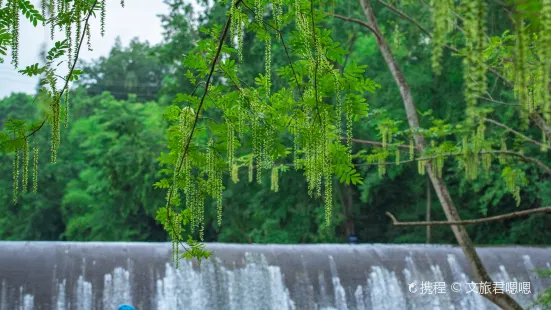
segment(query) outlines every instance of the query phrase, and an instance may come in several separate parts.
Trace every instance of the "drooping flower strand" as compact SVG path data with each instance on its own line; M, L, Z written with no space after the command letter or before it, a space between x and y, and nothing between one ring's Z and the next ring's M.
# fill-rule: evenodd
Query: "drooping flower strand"
M315 177L317 174L317 169L320 167L315 163L316 153L316 144L318 135L314 132L317 123L305 128L305 142L304 140L305 167L304 165L306 179L308 184L308 192L309 196L312 196L317 184Z
M326 226L330 226L331 224L332 212L333 205L332 186L332 179L331 175L327 176L327 174L324 178L325 192L324 191L325 197L325 216Z
M231 18L230 29L231 37L233 41L234 37L237 41L237 49L238 59L241 63L243 60L243 17L241 11L241 7L239 6L236 7L236 0L232 0L232 3L230 9Z
M171 220L172 221L171 226L171 234L170 232L172 243L172 255L173 253L172 259L175 264L177 269L179 265L179 243L182 239L181 234L181 227L182 215L176 212L174 212L174 213Z
M199 229L199 239L200 241L204 241L204 230L205 226L204 215L204 210L205 192L199 188L198 190L198 194L196 198L196 202L197 204L196 209L198 213Z
M443 53L443 49L445 44L446 36L453 28L454 18L453 11L454 7L453 0L432 0L431 5L433 9L432 22L434 27L432 42L432 64L433 70L436 75L440 74L442 69L441 60Z
M72 33L72 25L71 23L67 23L65 26L65 35L68 43L67 56L68 61L67 62L68 69L70 70L72 66L72 59L73 61L72 54L72 48L73 50L72 41L73 40Z
M51 157L51 161L55 164L57 157L57 152L59 148L60 144L60 107L59 100L55 99L57 97L57 93L54 93L54 100L51 105L53 114L52 131L51 152L52 150Z
M278 31L276 37L279 41L281 33L279 31L281 27L282 21L283 9L283 5L282 0L275 0L272 2L273 6L273 12L275 27Z
M232 0L229 12L231 16L230 27L230 32L232 40L233 42L233 39L237 38L237 33L239 25L239 16L235 13L237 13L237 8L235 7L236 1L237 0Z
M179 127L180 131L180 150L185 149L193 124L195 114L193 108L189 107L184 107L180 113ZM179 175L183 176L184 186L184 194L189 195L191 185L192 187L191 170L191 160L188 155L184 157L183 151L179 151L178 162L182 161L183 156L182 169ZM176 167L175 168L174 174L176 175Z
M260 115L265 112L263 103L259 100L257 91L252 95L251 104L251 110L252 114L251 121L252 143L253 149L253 157L256 163L257 163L256 180L258 184L261 184L262 178L262 170L267 167L266 162L267 155L266 144L266 134L265 129L260 124Z
M531 100L529 100L529 91L527 67L527 63L528 59L527 54L527 48L529 43L525 25L523 20L518 17L515 22L516 34L514 67L515 71L515 80L514 90L515 96L519 102L521 119L523 125L527 125L528 113L532 112L533 108Z
M216 156L214 148L214 142L211 138L208 143L206 156L207 158L207 168L206 172L208 177L207 184L207 190L210 194L212 198L216 200L217 210L217 219L219 226L221 226L222 218L222 210L223 178L222 170L221 172L216 164ZM199 221L201 224L200 232L202 241L202 236L204 228L204 205L200 205L202 209L198 210L200 217Z
M105 33L105 28L106 10L106 0L101 0L100 4L101 16L100 24L101 30L101 36L103 37Z
M55 26L55 15L56 13L55 8L55 4L54 0L49 0L48 4L48 8L50 19L50 36L51 40L54 40ZM77 2L80 0L74 0Z
M237 10L237 18L238 16L237 23L237 33L238 53L238 58L240 62L243 62L243 42L244 28L243 30L244 24L243 17L241 13L241 9L240 6Z
M330 139L331 130L330 123L330 118L329 113L325 109L322 122L323 126L322 131L323 129L322 142L323 143L322 150L323 161L322 172L324 181L325 209L325 214L326 226L330 226L331 222L333 204L332 181L332 177L333 169L331 159L330 144L331 146Z
M551 51L548 46L551 46L551 0L542 0L541 19L541 30L539 36L539 44L538 48L540 61L540 80L538 90L539 102L543 107L543 115L548 122L551 121L551 105L548 86L550 82L551 66Z
M266 91L266 96L268 97L270 96L271 82L271 36L268 36L266 40L265 53L265 65L266 85L265 84Z
M13 168L13 198L12 200L14 204L17 204L18 200L19 179L19 152L17 149L14 155Z
M271 153L271 152L274 148L274 138L275 134L273 129L272 126L268 126L270 127L265 128L265 136L263 150L263 168L266 169L270 169L273 167L273 163L274 159Z
M57 10L58 14L62 15L64 12L64 6L63 2L65 1L61 0L55 0L57 1L56 5L57 3ZM61 31L61 29L62 25L59 25Z
M68 117L69 105L69 90L67 89L65 93L65 101L64 126L66 128L68 128L69 116Z
M337 118L336 123L336 129L339 140L342 134L342 107L341 88L340 81L339 72L336 68L335 70L332 70L334 81L335 100L336 102L336 114Z
M195 231L198 226L197 217L197 212L196 208L197 206L196 199L197 193L195 184L193 184L189 189L189 191L186 196L186 208L190 210L191 210L191 215L190 224L191 232L195 232Z
M223 193L224 189L223 184L223 176L222 171L216 169L215 174L215 180L216 184L215 189L215 198L217 206L217 222L219 227L221 227L222 223L223 203Z
M237 101L238 107L238 127L237 129L239 138L242 138L242 134L244 130L245 116L245 108L244 110L245 98L243 92L240 92L238 102Z
M86 32L87 39L88 51L93 51L91 43L91 35L90 24L87 23L85 28Z
M19 45L19 13L18 2L20 1L14 0L10 3L12 4L13 20L13 24L11 29L12 31L11 35L12 43L11 41L12 53L12 63L17 69L18 65Z
M81 22L77 22L79 23L76 23L75 35L74 44L74 50L78 52L78 43L79 45L82 29ZM82 17L82 7L80 1L81 0L75 0L74 6L75 14L75 18L80 21ZM74 60L75 61L77 61L78 57L77 53L75 51Z
M330 181L330 177L332 173L331 159L330 155L329 126L329 116L326 110L321 115L321 121L310 123L303 129L304 133L304 167L306 178L308 185L308 194L312 196L321 197L321 192L322 184L328 180ZM331 202L327 202L325 207L332 208ZM331 186L326 186L325 190L331 190ZM330 194L326 192L326 199Z
M37 193L38 183L38 149L35 145L35 147L33 147L33 193Z
M476 63L476 67L477 85L478 85L477 92L478 96L482 96L486 92L487 86L487 67L485 63L485 56L484 52L487 47L486 33L487 31L486 23L487 13L487 5L485 0L478 0L477 23L478 30L477 33L478 36L477 41L477 52L478 58Z
M212 138L208 141L207 145L206 156L207 163L206 172L208 179L208 192L212 192L214 182L215 162L215 153L213 148L214 146L214 142Z
M229 120L226 120L227 128L227 158L229 167L229 171L231 171L234 164L234 155L235 151L234 146L234 130L233 126Z
M26 138L23 150L23 156L22 161L23 165L22 184L22 192L25 193L27 192L28 181L28 177L29 153L29 142Z
M351 161L352 147L353 122L352 108L347 96L345 101L346 111L346 126L347 142L347 146L349 161Z
M517 182L517 178L522 175L520 174L518 170L515 169L515 170L509 167L505 167L502 172L502 176L505 180L507 189L511 192L516 202L517 206L520 204L520 187L518 183Z
M257 134L257 145L256 164L257 162L256 169L256 180L257 184L261 184L262 182L262 171L265 166L263 161L264 157L265 144L265 140L263 137L263 131L264 130L260 129Z
M465 86L465 96L467 103L467 113L469 117L473 116L473 109L476 105L478 97L482 96L486 88L487 81L486 74L486 67L484 63L483 51L486 45L485 38L485 26L486 6L483 0L467 0L465 6L466 8L464 22L466 42L466 51L467 55L463 58Z
M254 1L255 21L260 25L262 25L263 20L264 6L264 0L254 0Z
M44 18L42 22L42 25L45 26L46 22L46 20L47 0L41 0L41 14ZM1 4L0 6L1 8Z
M305 46L306 53L302 56L306 56L309 60L313 62L313 55L310 46L310 40L313 36L310 29L310 24L304 16L301 11L301 6L300 4L301 0L295 0L295 12L296 16L295 20L297 29Z

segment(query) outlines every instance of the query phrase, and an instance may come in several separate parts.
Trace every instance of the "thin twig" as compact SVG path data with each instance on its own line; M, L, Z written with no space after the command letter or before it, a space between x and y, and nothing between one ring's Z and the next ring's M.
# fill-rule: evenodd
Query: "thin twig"
M400 222L389 212L384 213L389 217L390 217L394 226L436 226L459 225L464 225L484 223L494 221L501 221L517 217L530 215L540 213L547 213L551 214L551 207L544 207L540 208L514 212L501 215L477 219L470 220L452 221L430 221Z
M516 104L508 103L490 98L480 96L476 96L476 97L493 103L505 105L510 106L523 106L520 104Z
M323 14L343 20L359 24L369 29L375 36L379 37L379 35L372 26L363 21L356 19L344 16L337 14L324 12Z
M377 1L386 7L391 11L396 14L404 18L413 24L428 36L431 37L431 34L416 21L412 18L397 8L388 3L381 0Z
M541 147L545 147L543 146L545 145L540 142L536 141L521 133L503 124L492 119L484 118L483 120L487 122L489 122L507 130L524 139L532 143Z
M351 138L350 141L354 142L359 144L370 145L381 147L383 146L383 143L375 141L366 140ZM408 145L396 144L388 144L388 146L392 146L405 149L410 149L410 146ZM346 137L341 137L341 140L348 140L348 138ZM414 149L419 149L419 147L418 146L414 146Z

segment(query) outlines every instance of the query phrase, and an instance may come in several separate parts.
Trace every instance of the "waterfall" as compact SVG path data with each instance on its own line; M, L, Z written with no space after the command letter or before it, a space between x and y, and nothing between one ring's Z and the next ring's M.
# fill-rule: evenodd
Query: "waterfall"
M215 252L210 259L201 261L181 261L177 270L171 260L171 247L169 243L79 242L0 242L0 310L111 310L123 303L130 303L140 310L191 309L224 309L232 310L267 309L282 310L305 309L311 310L428 309L440 310L457 309L499 309L477 293L480 286L472 280L471 273L460 248L450 246L367 244L348 245L336 244L308 245L248 245L207 243L207 249ZM531 305L539 293L551 286L551 278L543 278L536 271L551 268L551 248L515 247L482 247L476 249L494 281L525 307Z

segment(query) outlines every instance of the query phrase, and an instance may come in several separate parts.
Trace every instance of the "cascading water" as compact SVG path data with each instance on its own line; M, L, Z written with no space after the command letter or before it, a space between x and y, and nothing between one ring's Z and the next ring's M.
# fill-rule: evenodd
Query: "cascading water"
M459 248L447 246L407 245L261 245L207 244L207 249L214 251L213 257L199 264L195 261L182 261L177 271L171 261L171 245L167 243L0 242L0 310L111 310L123 303L132 303L138 310L203 309L245 310L252 309L336 309L341 310L384 309L498 309L476 292L467 293L472 282L463 254ZM537 269L551 269L551 248L519 247L486 247L477 250L495 282L504 282L504 288L518 288L511 296L525 306L531 305L538 293L551 286L551 278L540 278ZM455 282L455 291L450 287ZM529 291L524 283L529 283Z

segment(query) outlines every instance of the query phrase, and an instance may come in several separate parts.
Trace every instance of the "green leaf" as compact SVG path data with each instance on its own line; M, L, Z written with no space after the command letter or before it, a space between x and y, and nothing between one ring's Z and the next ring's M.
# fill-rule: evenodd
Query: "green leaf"
M36 27L38 21L42 21L46 20L44 18L29 0L18 0L18 6L21 11L26 18L30 20L34 27Z
M27 75L30 77L42 74L46 68L47 67L39 67L39 65L40 64L36 63L34 65L28 66L24 69L23 70L19 70L18 72L24 74L22 75Z
M54 47L51 48L48 52L46 58L48 60L51 62L56 59L65 54L65 49L66 51L69 47L68 40L66 39L64 40L55 42Z

